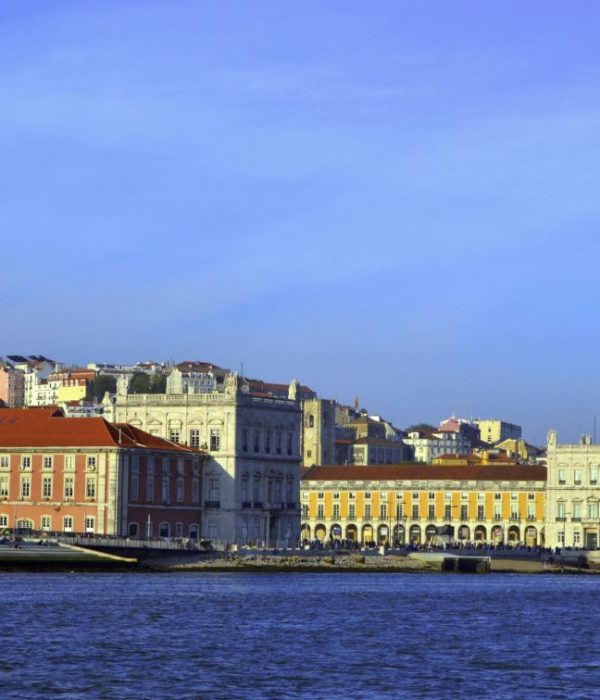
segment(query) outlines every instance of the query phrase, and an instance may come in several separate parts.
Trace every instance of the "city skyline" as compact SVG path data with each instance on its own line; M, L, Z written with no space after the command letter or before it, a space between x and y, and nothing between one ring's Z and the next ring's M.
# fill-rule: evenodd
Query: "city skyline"
M401 426L422 420L436 422L452 414L503 418L523 425L525 438L539 444L554 427L562 441L575 442L581 432L591 433L600 407L596 351L600 334L595 318L598 205L595 196L598 141L597 55L594 32L600 10L593 6L517 5L519 22L503 3L437 5L382 2L375 12L358 4L230 5L99 3L0 4L0 147L7 165L1 174L3 261L0 289L8 303L2 318L2 353L39 353L68 362L202 359L272 381L300 380L324 396L350 404L358 394L362 405Z

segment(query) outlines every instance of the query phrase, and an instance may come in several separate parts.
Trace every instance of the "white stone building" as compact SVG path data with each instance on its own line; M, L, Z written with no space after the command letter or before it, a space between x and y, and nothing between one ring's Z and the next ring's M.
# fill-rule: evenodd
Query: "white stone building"
M472 450L471 442L462 433L446 432L441 431L433 433L422 431L415 431L409 433L407 437L402 441L414 449L414 458L415 462L430 463L435 458L445 454L469 454Z
M129 423L150 433L207 452L209 456L204 465L202 536L216 542L241 544L254 543L283 546L296 544L299 536L300 520L299 504L301 407L297 381L290 384L288 398L258 396L241 391L239 378L231 373L225 379L222 391L191 394L127 394L125 381L119 383L115 404L105 406L105 416L110 420Z
M546 545L552 547L584 547L588 549L596 549L600 542L600 514L599 510L600 496L599 474L600 466L600 445L593 443L590 436L583 435L578 444L557 444L557 431L551 430L548 434L547 457L546 523L545 540Z

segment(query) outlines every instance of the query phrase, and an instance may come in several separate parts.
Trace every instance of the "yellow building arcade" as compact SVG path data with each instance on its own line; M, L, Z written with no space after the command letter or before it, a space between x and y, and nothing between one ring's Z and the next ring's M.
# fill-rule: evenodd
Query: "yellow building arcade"
M413 463L381 466L315 466L305 471L301 481L302 540L309 541L349 540L359 544L391 544L395 546L456 541L468 543L508 544L534 546L543 544L546 468L538 465L434 465Z

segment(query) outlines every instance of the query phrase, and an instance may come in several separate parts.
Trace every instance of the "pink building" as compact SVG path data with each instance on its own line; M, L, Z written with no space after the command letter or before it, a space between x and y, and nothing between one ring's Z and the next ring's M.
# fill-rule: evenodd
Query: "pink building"
M23 405L24 397L24 373L20 370L16 369L5 364L0 364L0 399L9 407L17 407Z
M101 535L167 537L198 539L201 535L202 461L204 453L149 434L127 424L112 424L101 418L68 418L58 409L50 407L12 409L0 407L0 528L23 528L41 532L92 533Z

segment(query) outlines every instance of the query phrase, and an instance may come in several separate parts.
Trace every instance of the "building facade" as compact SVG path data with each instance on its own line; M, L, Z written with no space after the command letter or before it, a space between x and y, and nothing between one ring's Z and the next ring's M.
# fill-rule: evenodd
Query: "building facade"
M28 409L0 409L0 528L19 528L50 533L92 533L100 535L199 538L201 526L202 478L202 453L153 436L125 424L111 424L101 418L68 418L56 409L32 408Z
M549 547L580 547L588 549L597 549L600 543L600 486L599 481L600 459L600 445L593 443L590 436L583 435L578 444L558 444L556 431L552 430L548 433L547 454L548 482L546 501L547 507L546 539Z
M411 431L403 440L413 451L414 457L414 461L422 463L430 463L433 459L445 454L451 454L468 455L472 450L472 445L468 438L460 432L447 432L443 431L437 432Z
M405 464L386 466L311 467L304 473L301 484L302 540L350 540L363 545L370 543L402 545L435 542L442 532L450 535L451 539L464 542L525 544L531 546L543 543L546 476L546 468L537 465L501 466L494 465L472 466L447 466Z
M522 435L522 430L521 426L497 419L490 419L482 420L480 419L473 422L477 425L479 432L480 441L491 444L510 439L519 439Z
M335 456L335 445L336 427L335 423L336 407L336 402L332 400L314 398L302 400L303 412L302 449L303 462L304 466L328 464L333 463Z
M297 382L290 383L286 399L256 394L243 390L238 375L230 374L225 377L222 391L191 394L128 394L123 383L119 385L115 403L105 406L105 414L110 420L128 423L153 435L160 436L175 443L205 450L203 518L202 535L212 541L242 545L260 543L283 546L296 542L299 536L300 516L299 504L301 407Z
M24 375L23 371L15 368L8 363L0 361L0 398L7 406L12 407L22 406L24 401Z

